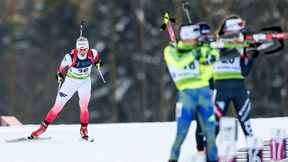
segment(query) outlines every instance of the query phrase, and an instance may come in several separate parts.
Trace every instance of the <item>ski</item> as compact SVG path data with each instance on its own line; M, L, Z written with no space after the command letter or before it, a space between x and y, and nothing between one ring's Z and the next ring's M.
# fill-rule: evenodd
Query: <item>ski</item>
M5 138L5 142L10 143L18 142L27 141L36 141L45 140L49 140L53 137L39 137L35 138L23 137L19 137L21 138L6 139Z
M94 138L88 138L90 137L86 138L81 138L80 141L90 142L94 142Z

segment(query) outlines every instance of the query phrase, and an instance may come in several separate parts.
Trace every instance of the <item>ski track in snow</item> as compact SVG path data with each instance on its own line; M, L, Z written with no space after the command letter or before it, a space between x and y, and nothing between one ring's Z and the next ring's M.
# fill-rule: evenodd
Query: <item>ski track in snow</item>
M42 136L51 136L52 140L42 141L27 141L15 143L5 143L5 139L15 138L28 136L31 132L39 127L39 125L29 125L6 127L0 127L0 162L88 162L167 162L169 158L170 149L176 133L176 122L157 122L153 123L128 123L123 124L119 123L111 124L90 124L88 128L89 135L96 140L92 143L80 141L80 133L79 135L80 124L70 125L50 125L46 132ZM284 128L288 131L288 117L283 118L264 118L252 119L251 122L255 137L260 137L264 140L270 138L270 128ZM192 122L188 136L182 145L179 162L191 162L192 157L196 152L194 135L196 126L195 122ZM239 139L237 148L245 146L244 136L239 124L238 127Z

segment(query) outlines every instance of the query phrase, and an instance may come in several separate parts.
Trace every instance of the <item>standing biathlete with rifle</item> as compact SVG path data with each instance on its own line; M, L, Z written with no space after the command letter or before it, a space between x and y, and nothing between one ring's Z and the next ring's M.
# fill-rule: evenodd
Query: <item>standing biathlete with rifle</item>
M69 53L65 55L58 70L56 75L56 79L59 84L64 80L64 72L67 66L68 68L67 75L63 84L58 93L54 106L50 110L41 125L39 129L35 130L30 137L32 139L37 138L41 134L45 132L50 123L52 123L59 113L63 108L66 103L73 95L77 90L79 95L80 117L81 126L80 131L81 137L84 139L88 139L88 132L87 128L89 119L89 115L88 106L90 100L91 90L91 78L90 78L92 66L93 64L99 67L102 66L103 63L99 58L98 52L94 49L89 49L89 43L87 39L83 37L78 37L76 44L76 48Z
M221 48L220 52L222 56L229 55L233 55L238 56L225 59L218 60L214 65L213 75L214 85L213 98L214 106L214 111L216 118L217 123L216 130L216 136L219 132L219 121L222 116L225 116L229 106L231 100L234 104L239 121L245 136L252 136L253 134L251 127L250 121L250 117L251 103L247 91L244 80L250 71L258 55L258 51L254 51L253 56L249 58L244 48ZM232 36L235 41L243 41L244 37L243 33L241 32L244 28L244 21L238 16L234 15L226 18L221 25L219 31L219 37L227 37ZM201 128L197 126L196 133L196 138L197 148L199 152L199 148L203 149L206 144L201 133Z
M230 101L232 101L234 105L237 115L240 124L245 136L252 136L253 134L250 122L251 102L249 98L248 92L245 85L245 77L249 74L256 59L260 51L255 50L250 53L244 48L238 48L226 49L224 48L220 50L222 56L223 55L234 53L240 55L237 57L217 61L214 66L213 76L214 78L214 86L215 88L213 97L215 100L215 114L218 124L219 120L222 116L225 116L229 106ZM245 22L239 16L235 15L231 15L225 19L220 27L219 32L219 37L223 37L231 35L238 41L244 41L244 37L245 33L241 32L245 29ZM219 124L216 130L217 135L219 131ZM239 35L236 39L234 34Z
M236 110L237 116L245 136L253 136L253 132L251 127L250 120L251 102L249 98L248 92L245 85L245 78L249 73L260 52L264 52L266 54L272 54L281 50L281 42L279 45L279 40L270 40L265 42L257 41L247 44L244 39L247 34L252 34L245 31L245 21L241 19L238 15L231 15L226 18L221 25L218 34L221 39L226 40L231 40L231 42L245 42L240 45L239 43L239 48L221 48L220 52L222 56L228 56L228 59L222 59L218 61L214 64L213 76L214 82L214 88L213 101L215 105L214 111L217 121L216 136L219 132L219 121L222 116L225 116L229 106L230 101L232 101ZM205 143L201 135L201 131L200 127L197 127L196 134L197 147L204 148L201 146L205 146ZM267 51L269 49L276 46L280 46L276 49ZM229 58L229 56L238 56L234 57ZM254 35L260 35L259 33ZM282 39L287 37L283 37Z
M171 151L169 162L177 162L180 152L180 148L188 132L191 123L195 118L197 114L198 120L202 127L207 141L207 160L210 162L218 160L217 153L217 149L215 141L215 118L213 112L213 106L209 92L209 83L208 81L212 73L212 67L208 64L219 59L219 51L203 47L197 48L197 39L200 35L200 29L199 25L182 25L180 28L180 37L181 41L178 42L177 47L169 44L164 50L164 57L169 71L179 93L179 100L181 105L176 108L177 130L176 138L173 144Z

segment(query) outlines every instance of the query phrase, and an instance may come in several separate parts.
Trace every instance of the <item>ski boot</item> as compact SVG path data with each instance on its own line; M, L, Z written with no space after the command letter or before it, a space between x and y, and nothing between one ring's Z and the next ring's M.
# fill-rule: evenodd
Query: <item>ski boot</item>
M41 128L39 128L33 132L32 132L31 136L27 137L30 139L33 139L38 138L39 135L45 132L47 128L50 123L46 121L43 121L40 127Z
M85 124L81 123L80 134L83 140L84 139L88 139L89 138L88 133L88 132L87 128L88 124Z
M205 155L205 147L202 145L198 145L196 146L197 148L198 153L202 154L203 152Z
M170 160L167 162L177 162L177 160Z

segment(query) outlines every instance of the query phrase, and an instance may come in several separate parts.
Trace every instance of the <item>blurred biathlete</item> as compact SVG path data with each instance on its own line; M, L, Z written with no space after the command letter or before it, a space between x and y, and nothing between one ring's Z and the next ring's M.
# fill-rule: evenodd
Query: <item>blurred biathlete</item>
M58 114L63 108L66 103L73 95L77 90L79 95L80 117L81 126L80 131L81 136L84 140L89 138L87 128L89 120L89 116L88 105L90 100L91 90L91 78L90 78L92 66L93 64L97 66L102 66L103 62L99 58L98 52L94 49L89 49L89 44L88 40L84 37L79 37L76 42L76 48L71 51L65 55L58 70L56 75L56 79L59 84L64 80L64 73L66 68L68 67L67 73L63 84L58 93L54 106L50 110L41 125L40 128L34 131L29 138L32 139L37 138L41 134L45 132L50 123L56 118Z
M245 48L239 48L225 49L225 48L220 50L222 56L226 53L234 53L240 56L228 59L223 60L215 62L213 74L215 91L214 89L213 99L215 99L215 113L218 124L219 120L222 116L225 116L229 106L230 101L232 101L236 110L237 115L241 126L245 136L252 136L253 134L251 127L250 120L251 103L247 91L244 80L249 73L257 57L259 52L254 50L252 54L248 54ZM218 33L220 37L230 35L239 41L244 41L244 35L243 31L245 27L245 22L239 16L235 15L231 15L225 19L221 25ZM217 126L216 133L217 135L219 130L219 126ZM234 37L236 36L232 34L236 34L237 38Z
M275 45L272 41L267 43L257 44L250 46L254 46L253 50L241 47L239 48L224 48L220 50L222 56L228 55L232 55L239 56L233 58L225 59L217 61L214 65L213 75L214 83L214 88L213 98L215 106L214 111L217 120L216 135L217 135L219 131L219 121L221 117L226 115L229 105L230 101L232 101L236 110L237 116L245 136L253 136L253 133L250 122L251 102L249 98L248 92L245 85L245 78L251 70L254 63L260 52L258 49L263 49L260 51ZM231 15L224 19L224 20L220 27L218 34L220 38L230 38L236 41L243 42L247 31L245 33L245 22L240 16L236 15ZM198 140L197 145L201 146L205 145L202 139L203 137L198 134L202 130L198 129L196 135Z
M208 43L211 35L210 27L207 23L203 22L200 22L196 24L199 25L200 29L200 35L202 35L197 38L198 40L198 44L197 46L200 50L200 52L203 52L205 56L205 52L208 51L212 50L209 45ZM205 143L204 134L202 131L200 123L198 121L198 117L196 114L196 129L195 133L196 147L198 152L200 153L204 153L205 151ZM213 81L213 75L211 72L209 77L207 74L207 79L209 79L209 92L212 97L213 87L214 86ZM211 63L205 62L202 61L204 60L199 60L203 63L206 64L206 68L209 68L210 71L213 71L213 66L215 62ZM179 93L177 93L177 97L176 108L182 105L182 104L179 99ZM202 45L202 49L201 47Z
M251 127L250 120L251 103L248 95L244 80L250 71L258 55L258 51L254 51L254 52L250 58L245 48L221 48L220 51L221 55L233 55L238 56L233 58L219 60L214 64L213 77L214 82L213 83L214 89L213 93L214 111L216 118L217 123L216 130L216 136L219 131L219 121L222 116L225 116L229 106L230 101L232 101L236 110L237 115L241 126L245 136L252 136L253 134ZM245 35L241 32L244 30L244 21L240 17L235 15L231 15L226 18L221 25L219 31L219 37L232 38L236 41L243 41ZM197 149L202 151L205 145L205 141L203 136L201 132L201 128L197 125L196 133L196 137Z
M177 47L169 44L164 50L164 57L169 71L179 93L179 100L181 104L176 107L177 129L176 137L171 150L169 162L177 162L179 157L181 146L188 132L191 123L195 118L197 114L198 118L198 121L201 125L206 138L207 148L207 162L218 161L217 153L217 149L215 141L215 119L211 97L209 93L209 83L208 81L212 73L212 69L209 63L215 62L219 57L219 51L204 47L197 48L197 39L200 35L200 25L188 25L190 24L180 26L180 37L181 41L178 42Z
M221 59L214 64L213 77L214 82L213 83L214 90L213 97L213 101L215 105L214 110L217 122L216 135L219 133L219 121L223 115L225 116L229 106L230 101L232 101L236 110L237 116L245 136L253 136L253 133L250 122L251 103L250 101L248 92L245 85L245 78L251 70L254 63L258 57L259 53L272 54L277 52L281 50L281 44L278 39L275 39L264 42L260 42L256 41L250 44L248 48L243 48L240 44L239 48L223 48L220 50L221 56L239 56L234 58ZM220 40L224 38L225 39L234 41L241 42L245 41L244 37L250 34L245 27L245 22L240 16L236 15L231 15L224 19L224 20L220 27L218 33ZM197 147L198 151L203 151L205 146L205 142L203 134L201 131L201 127L197 124L196 133L196 139ZM274 27L263 30L265 31L273 29Z

